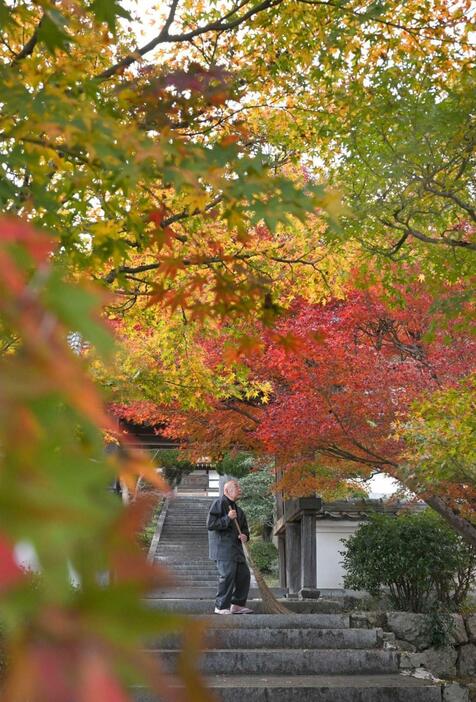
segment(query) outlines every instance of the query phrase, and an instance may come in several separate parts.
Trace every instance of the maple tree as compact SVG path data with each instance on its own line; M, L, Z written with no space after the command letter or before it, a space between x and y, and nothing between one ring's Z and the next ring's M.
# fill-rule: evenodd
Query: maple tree
M280 486L288 496L319 493L333 497L362 490L361 481L380 471L390 474L435 509L458 531L474 544L474 519L475 503L472 446L474 438L472 380L475 363L475 340L464 324L469 311L462 308L456 317L448 319L429 291L421 282L408 292L401 291L400 305L391 302L381 288L349 289L346 298L316 305L297 299L273 330L261 328L261 348L244 351L230 376L230 364L223 362L228 332L225 328L210 352L210 342L204 342L208 368L218 387L225 377L233 379L231 386L222 385L222 395L204 386L199 407L178 404L177 395L167 406L160 388L151 384L143 388L148 398L148 410L141 419L153 424L159 412L171 435L183 438L189 452L219 457L231 447L274 455L281 471ZM134 402L114 406L120 416L138 417ZM457 290L447 288L448 300L456 294L464 296L464 289L460 284ZM236 378L247 379L240 385ZM252 383L256 392L248 392Z
M267 373L275 373L276 396L261 421L258 431L266 447L277 452L290 467L283 481L288 490L314 489L330 480L361 474L364 466L368 475L377 470L390 473L434 508L456 529L474 544L474 482L470 476L444 469L440 475L420 468L418 451L412 459L412 469L408 470L403 443L393 425L413 411L410 404L423 396L441 392L447 400L451 388L474 371L475 348L473 335L460 331L464 310L454 320L446 321L434 309L432 296L423 288L407 293L403 306L392 308L376 293L352 293L346 300L321 307L303 305L286 324L287 331L296 336L301 349L296 357L275 344L267 348L264 355ZM299 474L305 468L299 482L293 472L293 462ZM305 338L309 332L322 338L310 341ZM430 443L420 450L433 452ZM430 436L435 427L426 427ZM458 452L457 437L453 449Z

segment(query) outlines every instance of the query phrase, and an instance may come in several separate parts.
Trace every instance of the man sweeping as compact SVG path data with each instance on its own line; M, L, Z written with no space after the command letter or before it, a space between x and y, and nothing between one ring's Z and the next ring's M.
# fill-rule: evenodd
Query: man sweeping
M250 571L247 564L242 544L247 542L249 538L249 532L246 517L243 511L236 503L241 495L241 488L236 480L229 480L224 487L224 495L213 502L209 511L207 523L209 540L209 558L215 561L219 573L218 586L214 610L216 614L247 614L253 612L246 605L250 584Z

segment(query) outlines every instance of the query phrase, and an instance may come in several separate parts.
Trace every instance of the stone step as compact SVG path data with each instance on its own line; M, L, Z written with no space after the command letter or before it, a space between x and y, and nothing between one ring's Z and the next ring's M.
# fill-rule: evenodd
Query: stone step
M159 547L167 549L179 548L182 551L188 551L192 555L198 551L200 554L206 552L208 555L208 542L204 542L201 540L189 538L184 538L176 536L174 538L168 537L163 539L161 538L159 542Z
M361 629L339 628L335 629L303 628L244 628L219 627L207 629L203 646L207 649L315 649L372 649L381 648L383 640L383 631L379 629ZM148 649L181 649L182 635L169 635L148 644Z
M206 527L206 520L197 520L189 521L191 520L184 521L176 519L171 518L168 514L164 526L164 530L174 528L174 529L189 530L194 527L202 529L204 535L207 536L208 530Z
M189 600L178 598L173 598L169 599L165 598L147 597L146 599L150 607L161 609L168 612L174 612L184 614L196 614L209 615L213 613L215 604L213 599L199 599ZM278 601L293 612L301 614L337 614L343 611L343 606L334 601L320 599L313 601L308 601L281 599ZM257 614L267 614L266 610L261 599L249 599L246 605L250 608Z
M175 561L169 557L162 557L154 559L160 563L166 564L175 569L178 573L183 572L199 575L205 573L212 573L216 574L217 570L210 560L203 561L199 564L190 562Z
M177 576L177 578L191 580L215 580L218 576L218 572L216 569L206 568L198 569L194 570L185 568L183 569L178 569L176 564L169 562L167 563L161 562L168 567L169 571Z
M211 505L214 499L213 497L203 496L200 498L190 497L190 498L186 495L182 495L171 499L170 504L175 505L183 504L189 502L195 504L205 503Z
M183 588L184 589L196 588L200 589L204 588L209 591L213 591L215 597L216 596L217 584L218 580L212 581L201 581L199 584L195 581L191 581L175 580L176 588L177 589ZM173 585L168 585L169 590L173 590ZM180 595L176 598L180 598Z
M175 522L179 524L187 525L193 523L200 524L206 531L206 527L208 515L208 510L204 510L194 511L193 513L187 512L172 511L169 509L166 515L166 519L170 522Z
M198 527L193 527L187 530L168 525L167 528L163 528L161 536L161 539L174 539L179 544L182 538L193 539L204 544L208 544L208 540L207 533L201 533L203 526Z
M208 540L200 535L192 533L176 532L178 531L174 530L169 533L161 534L160 544L166 544L164 543L170 544L187 545L191 546L196 544L201 545L208 547Z
M241 629L250 631L256 629L278 629L282 631L304 628L309 629L350 629L350 615L346 613L301 613L291 612L287 614L269 614L259 613L244 615L222 616L208 612L204 614L191 615L190 620L202 623L206 628L215 630L220 629L234 631ZM359 631L371 631L366 628ZM152 603L157 602L153 599Z
M157 555L161 555L170 558L176 556L175 560L184 564L192 562L195 558L197 565L201 565L204 561L210 563L209 555L207 550L201 548L199 549L187 549L184 547L161 544L160 541L157 551Z
M216 572L216 567L213 562L209 558L205 558L198 560L192 558L188 561L177 561L175 564L177 570L183 570L195 572L195 571L200 573L204 570L208 570ZM171 563L174 561L169 557L167 562ZM161 560L161 558L157 558L156 560Z
M193 587L208 588L213 587L216 589L218 578L213 576L197 578L198 577L194 577L178 576L177 574L175 581L178 585L186 588Z
M186 587L182 586L173 588L162 588L154 590L150 593L149 597L153 597L169 599L210 599L215 597L216 593L216 583L215 586L207 587L196 586ZM253 599L258 598L260 594L258 588L251 588L249 592L249 599ZM276 597L283 597L285 593L282 588L271 588L271 590Z
M168 512L184 515L195 516L200 513L208 513L213 500L197 495L191 496L187 496L183 495L179 501L175 501L169 504L168 508Z
M170 532L178 530L187 531L191 533L194 529L196 535L208 539L208 530L206 527L206 521L205 519L198 521L181 521L172 519L168 516L167 516L163 526L164 531L170 531Z
M373 649L346 650L332 649L310 650L275 649L269 650L247 648L243 650L216 649L204 651L197 662L199 670L205 674L219 674L230 670L235 674L247 675L251 674L268 675L282 674L287 675L378 674L398 673L398 653L394 651ZM175 650L161 649L160 658L165 667L170 671L176 671L180 652Z
M185 580L181 579L175 581L179 587L189 588L190 587L195 587L211 589L216 593L218 581L216 577L215 580L201 581L198 582L192 579L190 580Z
M229 630L244 629L248 630L265 628L270 629L276 628L282 630L304 627L308 629L350 629L350 614L305 614L292 613L290 614L257 614L234 616L230 617L221 615L197 616L191 617L192 620L201 622L211 629L225 629Z
M219 675L205 678L219 702L441 702L441 685L407 676L394 675L338 675L283 676ZM133 695L135 702L159 702L158 697L144 689L136 688Z
M180 571L176 570L170 565L164 564L167 568L169 573L176 578L176 582L185 583L196 582L198 586L202 586L197 583L208 582L212 582L215 584L217 583L218 575L217 571L213 571L196 573L191 573L187 571Z
M182 577L198 577L196 578L211 576L211 575L215 576L219 575L217 569L213 566L211 567L207 564L206 566L194 568L186 568L188 567L178 568L179 564L172 561L168 561L169 567L173 572ZM164 560L161 562L165 564Z
M173 588L163 588L157 589L150 593L149 597L153 598L176 599L186 600L191 599L200 599L209 600L216 597L216 585L209 587L187 587L181 586ZM254 599L259 598L260 594L259 589L251 587L249 593L249 599ZM280 588L271 588L272 592L278 597L283 597L284 591Z
M176 548L182 550L188 550L192 555L194 552L193 548L196 546L199 552L196 556L201 555L202 552L208 554L208 542L197 540L193 542L187 543L182 542L184 541L175 541L170 538L164 539L161 538L159 542L159 547L170 549Z

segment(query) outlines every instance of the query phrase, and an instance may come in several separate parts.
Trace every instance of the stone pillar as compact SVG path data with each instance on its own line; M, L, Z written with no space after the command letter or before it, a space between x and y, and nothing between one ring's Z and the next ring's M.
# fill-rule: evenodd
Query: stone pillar
M278 520L283 517L284 512L283 501L283 495L281 491L275 491L276 513L276 519ZM275 481L278 482L281 480L283 473L282 469L277 461L275 463Z
M279 579L280 587L285 588L287 587L286 570L286 553L285 534L278 534L277 538L278 552L279 575Z
M286 526L286 540L285 544L286 556L286 581L289 594L297 594L301 588L301 528L299 523L288 523Z
M300 525L301 539L301 564L300 575L301 582L300 587L301 595L305 597L313 597L312 591L316 590L317 575L316 564L316 519L315 512L302 512Z

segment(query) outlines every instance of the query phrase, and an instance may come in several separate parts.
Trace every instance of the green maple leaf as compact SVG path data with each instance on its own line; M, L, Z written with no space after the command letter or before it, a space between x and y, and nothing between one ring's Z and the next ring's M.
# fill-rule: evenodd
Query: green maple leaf
M66 50L71 42L75 40L66 32L67 20L61 13L54 9L50 8L45 10L41 21L38 28L38 40L44 43L51 53L54 53L56 49Z
M12 19L10 11L4 0L0 0L0 27L3 27L12 22Z
M126 19L132 19L128 11L124 9L118 1L119 0L93 0L90 6L91 11L93 12L99 22L106 22L111 32L115 33L116 17L122 17Z

